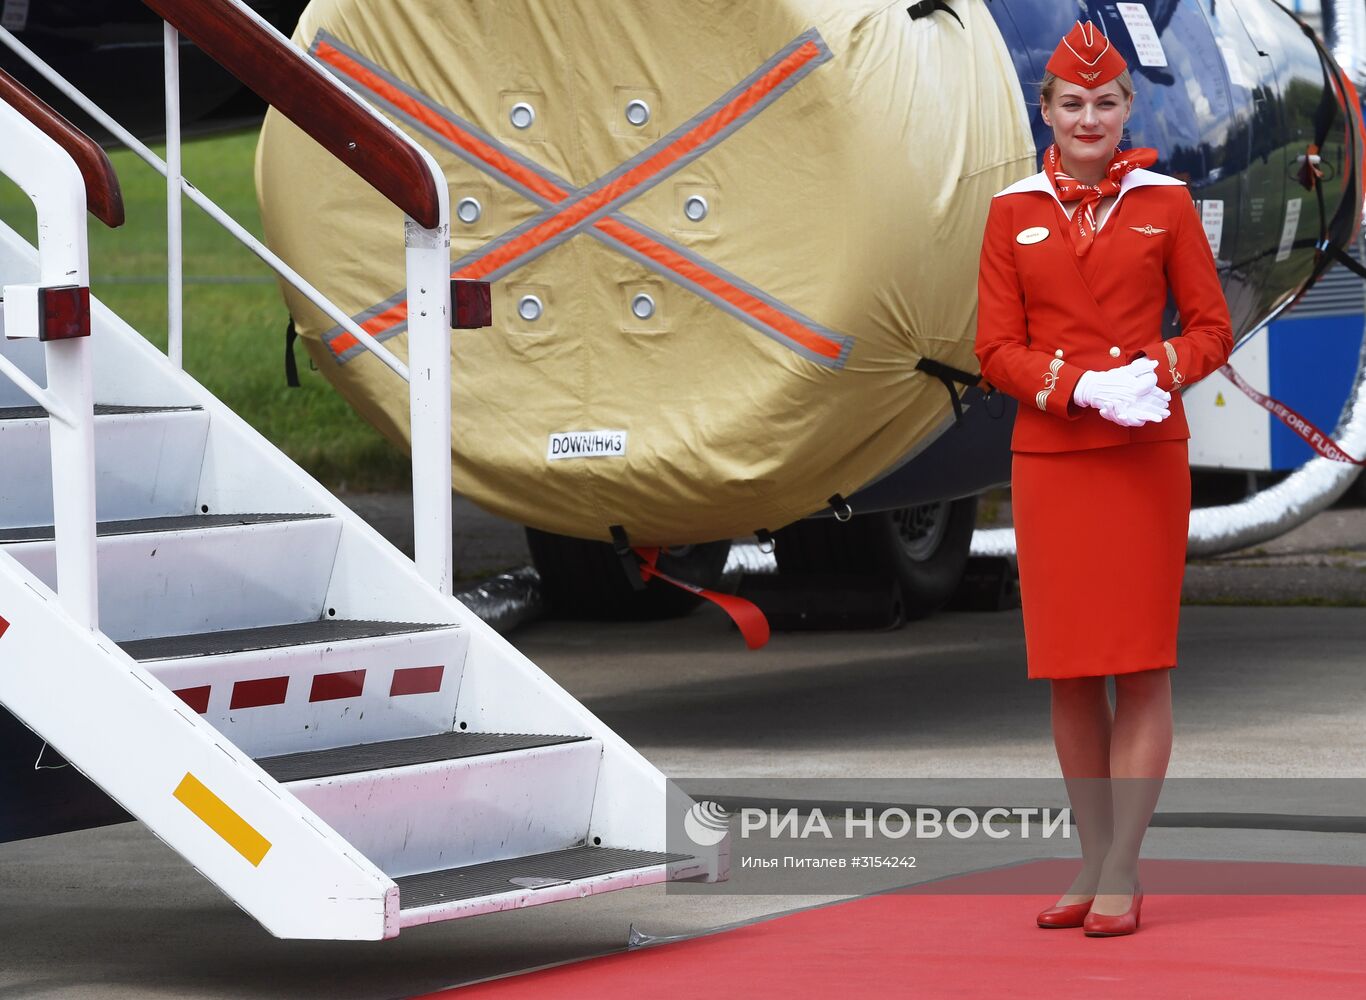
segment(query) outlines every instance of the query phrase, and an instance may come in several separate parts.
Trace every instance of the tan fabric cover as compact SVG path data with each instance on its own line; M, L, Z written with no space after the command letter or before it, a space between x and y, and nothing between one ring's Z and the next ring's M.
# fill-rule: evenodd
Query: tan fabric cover
M982 229L991 194L1033 170L1033 151L1019 86L1008 53L983 3L954 2L967 30L942 13L912 22L903 4L859 0L662 0L627 4L616 0L314 0L300 22L294 41L306 48L322 28L425 94L576 185L586 185L700 112L805 30L816 27L834 55L742 129L622 210L856 343L843 369L819 366L587 235L579 235L493 285L495 327L455 333L453 418L455 487L490 511L545 530L603 540L614 523L645 544L700 542L777 528L821 508L833 493L849 495L928 443L952 418L945 387L913 367L922 355L974 372L975 277ZM403 289L402 214L273 112L264 123L256 167L268 243L353 316ZM316 365L365 418L401 447L408 441L407 386L369 354L339 366L318 338L335 325L290 288L287 301ZM452 205L471 193L486 207L480 224L452 224L455 259L537 213L536 205L427 140L449 179ZM552 431L627 429L627 457L546 461ZM528 95L538 113L533 135L518 134L506 121L510 101ZM623 119L626 99L647 98L654 114L643 136ZM516 301L529 290L542 296L548 311L535 326L516 318ZM642 288L660 304L656 320L642 325L629 312L629 297ZM681 213L685 196L700 190L712 203L709 218L694 226ZM405 333L385 343L406 358Z

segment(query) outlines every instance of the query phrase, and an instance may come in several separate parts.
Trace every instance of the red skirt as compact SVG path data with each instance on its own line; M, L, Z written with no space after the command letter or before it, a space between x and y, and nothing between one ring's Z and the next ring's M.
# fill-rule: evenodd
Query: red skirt
M1013 453L1011 491L1029 678L1100 676L1175 666L1191 499L1188 441L1177 439L1053 453Z

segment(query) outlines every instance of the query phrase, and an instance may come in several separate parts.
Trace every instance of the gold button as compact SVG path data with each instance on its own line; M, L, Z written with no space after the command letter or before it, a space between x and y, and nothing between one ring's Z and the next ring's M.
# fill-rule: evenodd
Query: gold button
M1121 353L1121 349L1117 346L1112 346L1109 350L1111 357L1118 358Z
M1055 356L1059 358L1063 357L1064 353L1062 349L1055 349Z

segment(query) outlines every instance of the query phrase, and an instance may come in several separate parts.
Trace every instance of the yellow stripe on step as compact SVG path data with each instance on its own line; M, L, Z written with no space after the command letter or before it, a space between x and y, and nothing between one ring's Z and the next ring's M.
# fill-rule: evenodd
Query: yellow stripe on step
M273 845L220 798L191 773L187 773L173 794L180 802L254 866L258 866Z

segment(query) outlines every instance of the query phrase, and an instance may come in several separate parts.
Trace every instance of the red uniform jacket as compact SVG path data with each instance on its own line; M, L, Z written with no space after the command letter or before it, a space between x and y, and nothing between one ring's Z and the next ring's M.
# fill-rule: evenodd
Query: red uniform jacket
M1230 317L1203 226L1183 181L1140 168L1128 172L1088 254L1078 259L1068 234L1069 219L1043 171L1004 189L993 198L986 223L979 270L979 307L975 349L985 380L1020 401L1012 439L1012 451L1049 452L1191 437L1178 389L1196 383L1225 363L1233 347ZM1105 420L1096 409L1078 407L1070 398L1083 371L1121 367L1143 355L1157 360L1158 386L1172 393L1169 417L1130 429ZM1162 341L1160 325L1170 286L1182 321L1182 335Z

